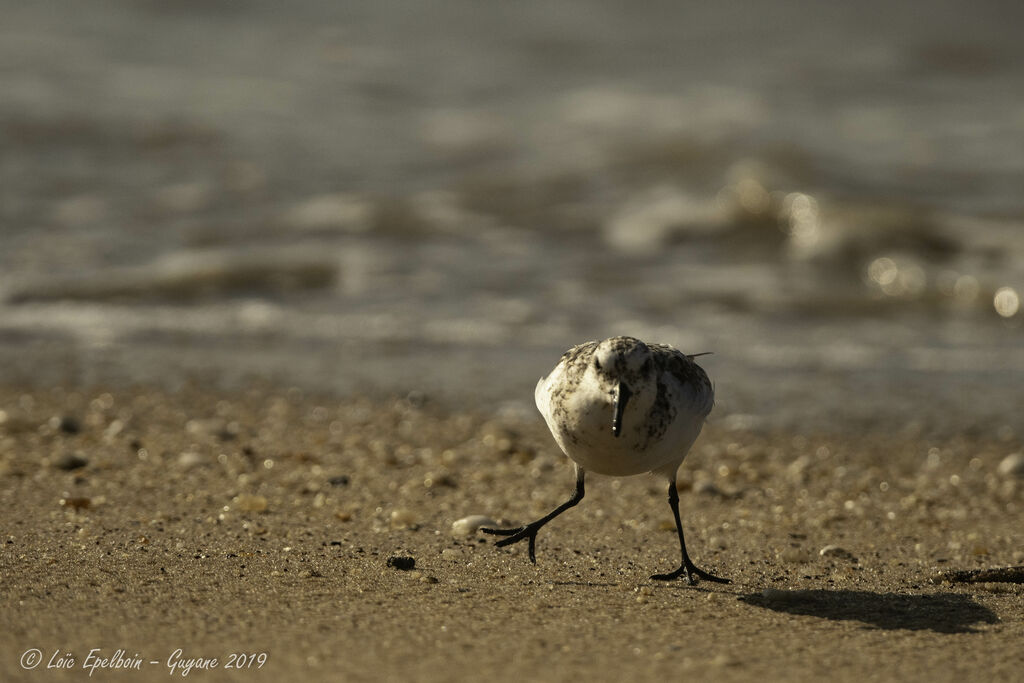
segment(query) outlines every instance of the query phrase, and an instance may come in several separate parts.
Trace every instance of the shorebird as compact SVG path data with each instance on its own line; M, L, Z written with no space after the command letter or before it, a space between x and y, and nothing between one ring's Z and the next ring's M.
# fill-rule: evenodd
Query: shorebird
M648 472L668 478L668 500L675 520L682 562L673 572L652 575L653 580L673 580L683 575L691 586L698 579L723 583L730 582L698 568L688 556L679 512L679 499L676 483L677 470L699 434L714 402L714 390L705 372L693 359L703 354L687 355L668 345L645 343L632 337L618 336L600 342L592 341L575 346L564 353L554 370L538 382L535 392L536 403L558 445L575 464L576 488L571 497L542 518L520 527L508 529L483 528L484 533L506 536L495 544L502 547L528 539L530 561L536 563L535 548L537 533L544 525L583 500L586 471L615 476L628 476Z

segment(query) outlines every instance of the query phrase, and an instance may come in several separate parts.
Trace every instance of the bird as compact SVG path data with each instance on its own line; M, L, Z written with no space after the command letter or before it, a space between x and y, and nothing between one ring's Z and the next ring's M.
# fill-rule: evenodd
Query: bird
M536 535L541 528L584 498L586 472L621 477L649 472L668 479L668 500L675 521L681 556L680 566L671 572L650 576L655 580L669 581L682 577L692 586L699 580L728 584L731 580L716 576L696 566L688 556L680 517L676 473L699 434L714 404L714 389L704 370L693 360L704 353L686 355L670 345L647 343L630 336L618 336L599 341L589 341L567 349L552 372L538 381L534 401L558 445L575 466L576 487L571 497L545 516L516 528L481 528L484 533L505 537L495 543L501 547L527 540L530 562L536 563Z

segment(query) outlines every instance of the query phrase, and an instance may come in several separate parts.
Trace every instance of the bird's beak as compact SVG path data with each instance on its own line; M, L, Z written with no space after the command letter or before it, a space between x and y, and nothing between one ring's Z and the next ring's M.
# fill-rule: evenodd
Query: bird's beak
M625 411L627 403L632 395L632 392L626 384L619 381L613 406L613 411L612 432L615 437L620 436L622 425L622 417Z

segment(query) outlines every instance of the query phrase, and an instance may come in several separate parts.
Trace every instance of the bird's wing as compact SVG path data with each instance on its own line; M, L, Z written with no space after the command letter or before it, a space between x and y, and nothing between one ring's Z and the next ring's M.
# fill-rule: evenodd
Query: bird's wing
M681 386L683 391L688 394L695 408L702 411L706 415L711 412L714 402L714 391L709 379L703 369L688 356L671 346L662 344L649 344L660 367L660 373L666 373Z
M564 353L555 368L546 376L540 378L535 389L535 401L538 408L543 415L548 415L551 398L552 387L558 386L565 390L572 390L576 386L568 387L563 380L563 376L570 367L588 363L591 355L599 343L595 341L589 341L570 348Z

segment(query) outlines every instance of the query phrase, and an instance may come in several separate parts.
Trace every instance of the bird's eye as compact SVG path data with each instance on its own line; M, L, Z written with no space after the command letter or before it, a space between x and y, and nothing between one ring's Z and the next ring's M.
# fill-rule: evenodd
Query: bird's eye
M594 360L594 366L597 370L601 371L602 367L597 357L595 357Z

